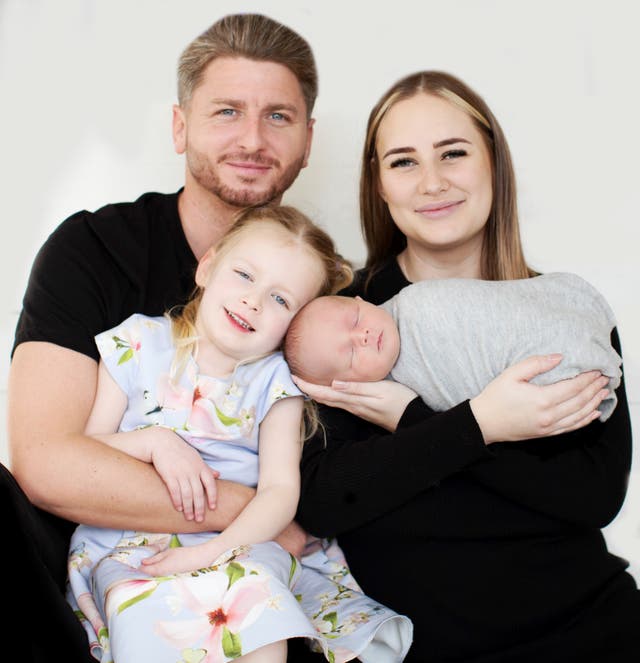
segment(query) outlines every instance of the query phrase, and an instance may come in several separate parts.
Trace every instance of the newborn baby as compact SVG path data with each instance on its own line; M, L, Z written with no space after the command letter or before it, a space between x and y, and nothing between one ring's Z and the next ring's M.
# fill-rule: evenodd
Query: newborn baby
M615 325L613 312L601 294L581 277L568 273L551 273L526 279L502 281L488 281L476 279L432 279L411 284L385 303L376 306L358 297L329 296L313 299L294 317L285 340L284 353L293 374L309 382L330 385L332 380L369 381L391 378L410 387L435 411L445 410L479 393L493 379L509 366L531 355L561 353L564 358L557 367L534 378L533 383L547 384L591 370L598 370L609 378L610 395L601 402L601 421L609 417L617 401L614 391L621 382L621 358L611 345L611 332Z

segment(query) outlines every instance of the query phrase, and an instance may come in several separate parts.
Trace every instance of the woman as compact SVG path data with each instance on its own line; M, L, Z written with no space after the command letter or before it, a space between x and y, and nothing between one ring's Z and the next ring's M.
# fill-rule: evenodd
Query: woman
M525 662L640 661L640 594L623 561L607 552L600 529L613 519L623 502L630 467L631 431L624 383L617 389L618 405L609 420L600 423L595 409L605 394L606 379L591 373L540 388L526 381L555 365L553 357L535 357L510 367L475 397L437 415L408 389L396 383L335 383L329 388L298 381L301 389L320 402L324 430L304 449L302 494L298 519L311 533L321 536L336 535L363 590L413 620L415 639L406 661ZM367 263L345 294L360 295L378 305L410 283L430 278L466 277L493 280L524 278L536 274L525 262L519 236L514 174L504 134L484 101L461 81L441 72L421 72L399 81L383 96L370 114L363 156L361 187L362 225L368 251ZM619 337L614 329L611 341L620 352Z

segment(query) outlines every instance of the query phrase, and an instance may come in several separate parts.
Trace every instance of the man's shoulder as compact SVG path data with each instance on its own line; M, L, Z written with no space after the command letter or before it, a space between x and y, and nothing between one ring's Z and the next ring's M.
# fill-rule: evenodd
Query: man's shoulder
M165 194L154 192L147 192L133 201L111 203L103 206L94 211L84 210L77 211L64 220L52 234L52 238L61 235L67 239L83 235L94 235L99 238L118 236L123 233L129 236L133 236L143 233L147 233L151 225L158 226L174 221L179 218L177 214L177 193Z

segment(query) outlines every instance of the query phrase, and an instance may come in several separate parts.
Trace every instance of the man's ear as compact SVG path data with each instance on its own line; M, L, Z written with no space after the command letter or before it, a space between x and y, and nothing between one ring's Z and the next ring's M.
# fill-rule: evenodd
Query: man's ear
M307 139L306 146L302 168L304 168L308 165L308 161L311 149L313 137L313 130L315 122L315 119L312 118L308 120L307 127Z
M198 263L195 275L195 282L200 288L205 287L212 265L213 258L215 257L215 247L211 247L202 257Z
M173 106L172 125L172 133L174 148L177 154L183 154L186 149L186 122L185 113L181 106L176 104Z

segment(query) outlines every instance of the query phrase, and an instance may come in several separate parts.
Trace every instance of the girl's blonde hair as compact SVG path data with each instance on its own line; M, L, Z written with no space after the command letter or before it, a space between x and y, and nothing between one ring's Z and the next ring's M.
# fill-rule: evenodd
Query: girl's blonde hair
M305 214L290 206L264 206L246 209L239 214L233 224L215 246L215 254L212 258L210 268L214 268L218 260L246 233L251 232L254 226L272 224L281 232L286 232L302 247L306 247L323 265L324 278L315 296L334 294L349 285L353 278L353 270L351 264L338 253L334 242L328 233L315 224ZM171 309L167 314L170 320L173 340L176 350L169 376L174 383L178 381L190 357L196 352L198 340L196 325L197 314L204 291L197 285L192 295L185 305ZM305 438L311 436L318 427L317 411L311 401L305 400ZM255 361L259 357L253 357L250 361Z
M489 153L492 166L493 202L485 229L481 267L483 280L504 280L526 278L537 273L526 264L520 237L517 204L515 175L508 145L501 127L484 100L463 82L450 74L437 71L422 71L408 76L398 81L382 96L369 115L361 164L360 205L361 226L367 248L366 266L370 279L388 258L403 251L407 243L406 236L399 230L379 192L379 166L376 149L379 130L382 121L390 109L399 102L422 93L442 98L467 113L482 136Z

